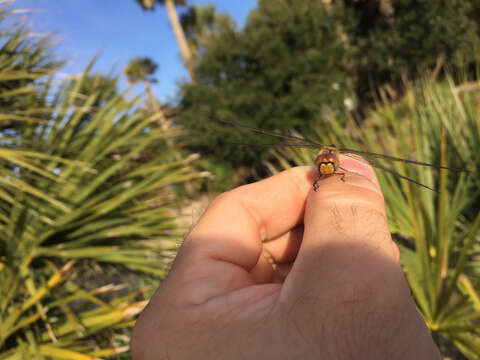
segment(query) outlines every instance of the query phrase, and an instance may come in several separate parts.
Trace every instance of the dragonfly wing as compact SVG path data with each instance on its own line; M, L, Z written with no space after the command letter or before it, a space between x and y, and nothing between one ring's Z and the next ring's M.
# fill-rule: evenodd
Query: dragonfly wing
M302 143L297 144L287 143L272 143L268 144L256 143L233 142L228 142L229 144L247 146L268 147L292 147L309 148L313 148L317 149L322 147L323 146L318 144Z
M405 176L389 168L382 166L375 162L371 161L367 162L372 166L379 169L383 171L385 171L395 176L423 187L435 192L439 192L438 191L430 187ZM356 158L352 156L347 155L349 154L342 154L353 158Z
M390 155L380 154L344 148L345 149L339 149L340 153L348 156L348 153L357 154L357 155L366 156L370 158L386 159L387 160L396 161L418 165L431 167L439 169L444 169L456 171L467 171L467 170L436 165L418 161L408 159L404 159L391 156Z
M296 137L296 136L281 134L273 131L269 131L241 123L228 121L224 120L219 120L219 121L229 125L246 128L253 131L263 134L291 140L305 142L309 143L311 145L316 145L320 147L321 147L321 145L317 143L306 138Z

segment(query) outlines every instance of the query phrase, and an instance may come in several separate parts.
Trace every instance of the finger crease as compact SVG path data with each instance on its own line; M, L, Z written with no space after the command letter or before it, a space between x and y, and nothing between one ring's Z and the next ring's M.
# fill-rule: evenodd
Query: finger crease
M260 239L262 243L266 240L268 239L268 235L267 230L260 216L253 211L245 204L243 200L240 200L240 203L243 208L248 215L253 219L257 226L259 239Z

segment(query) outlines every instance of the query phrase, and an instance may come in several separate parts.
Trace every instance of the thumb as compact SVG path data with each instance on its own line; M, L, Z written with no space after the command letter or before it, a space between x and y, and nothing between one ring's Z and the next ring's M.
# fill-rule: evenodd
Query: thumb
M353 357L364 359L391 358L395 353L403 358L439 359L439 355L423 319L417 311L404 275L398 263L398 250L391 238L387 224L383 197L372 169L362 162L350 158L341 160L341 168L347 170L343 181L338 174L319 181L317 191L308 195L304 218L304 234L301 246L293 266L282 287L279 304L283 304L288 321L303 334L309 334L313 344L324 353L338 354L335 358Z
M336 292L344 286L350 291L353 284L377 282L383 283L389 279L388 275L393 271L397 278L401 272L398 263L398 248L391 238L387 223L383 196L373 170L368 164L352 158L342 157L339 172L344 174L344 179L339 173L319 181L317 190L310 193L307 201L304 219L304 235L300 249L291 272L284 285L284 290L301 287L302 292L307 290L312 296L313 286L323 293L334 284Z

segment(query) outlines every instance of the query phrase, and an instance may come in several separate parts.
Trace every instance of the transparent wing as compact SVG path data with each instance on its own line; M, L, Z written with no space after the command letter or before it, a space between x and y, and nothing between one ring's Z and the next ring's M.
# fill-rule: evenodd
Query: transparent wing
M390 173L395 176L423 187L435 192L439 192L438 191L430 187L405 176L389 168L382 166L377 163L370 160L368 163L372 166L386 172ZM348 156L355 159L356 158L347 154L343 154L343 155Z
M233 126L246 128L253 131L263 134L277 137L296 141L300 141L304 143L306 142L310 145L315 145L318 147L322 147L322 145L310 140L306 138L296 137L296 136L281 134L273 131L269 131L241 123L222 120L218 120L221 122Z
M388 155L373 153L369 152L350 149L342 148L344 149L338 149L343 155L347 155L350 153L368 157L371 158L376 158L402 162L431 167L439 169L444 169L456 171L466 171L468 170L449 167L441 166L423 162L407 159L399 158Z
M307 143L301 144L302 143L297 144L287 143L272 143L268 144L258 143L233 142L228 142L229 144L247 146L268 147L292 147L311 148L318 149L323 147L322 145L312 144Z
M233 143L233 144L249 146L274 147L297 147L316 148L320 149L324 146L309 139L290 135L286 135L271 131L266 130L241 123L222 120L218 120L221 122L232 126L241 127L263 134L276 137L294 141L299 143L268 144L238 143ZM426 166L438 169L444 169L461 172L469 172L465 169L447 167L414 160L400 158L388 155L381 154L364 151L345 148L340 148L339 151L343 154L348 156L348 153L350 153L371 158L375 158L401 162L423 166ZM380 165L375 166L380 168Z

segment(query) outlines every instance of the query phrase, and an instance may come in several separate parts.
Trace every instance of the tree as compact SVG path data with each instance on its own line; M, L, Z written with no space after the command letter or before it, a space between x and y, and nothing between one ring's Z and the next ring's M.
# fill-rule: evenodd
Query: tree
M215 41L223 30L235 27L235 23L228 15L216 12L214 5L209 5L205 6L192 6L187 9L189 10L180 16L180 21L191 50L193 61L197 61L203 54L206 48Z
M38 38L33 37L18 18L13 17L8 8L9 3L1 2L0 7L0 69L3 73L0 83L0 112L5 117L0 122L0 131L7 129L11 132L19 132L22 126L13 116L7 117L13 110L24 111L23 116L29 116L28 110L32 108L32 104L36 103L39 109L46 105L40 103L35 90L40 89L45 85L45 78L59 68L64 63L56 59L51 51L55 41L48 35ZM7 17L12 22L10 29L5 22Z
M165 273L181 235L176 235L178 222L172 208L174 195L168 191L172 186L200 176L188 166L195 157L175 159L176 149L170 148L147 158L144 153L154 152L160 139L172 138L176 130L150 127L156 115L138 109L138 98L130 99L116 92L118 78L89 73L88 67L82 75L73 76L60 85L48 65L53 55L49 50L52 38L29 39L29 30L15 21L15 13L6 6L0 6L0 95L1 102L0 129L0 358L5 360L49 358L54 359L93 359L113 356L128 351L128 334L134 318L144 307L143 295L146 278L156 276L155 284Z
M184 63L188 70L192 81L195 81L195 78L192 63L192 57L184 32L180 23L178 15L175 8L176 5L186 6L186 0L135 0L144 10L149 10L153 11L156 3L163 4L166 8L167 12L170 22L172 28L180 50L180 54Z
M151 105L153 110L158 116L160 121L160 125L164 128L168 128L168 123L160 106L155 98L151 89L150 83L153 83L157 81L153 76L158 66L152 59L147 57L143 58L135 58L130 60L124 71L127 77L127 81L132 85L138 82L142 82L144 86L148 96Z
M258 9L251 12L244 28L239 30L232 26L226 26L206 48L196 67L196 83L184 83L182 89L181 112L178 119L189 132L189 142L196 150L215 157L219 161L225 161L237 165L259 164L265 157L265 152L257 148L240 147L229 142L245 142L246 136L253 142L262 142L261 138L224 126L218 120L245 122L265 129L286 131L294 128L307 133L311 131L320 117L344 114L344 100L349 97L349 89L344 46L339 40L336 26L322 3L315 0L296 2L285 0L259 1Z
M195 69L197 83L182 85L181 120L189 131L195 149L237 165L257 163L262 160L264 151L230 145L226 139L236 142L245 142L244 135L218 125L218 120L245 122L271 130L297 130L306 135L316 128L322 128L325 117L335 118L342 124L345 115L354 117L359 125L363 120L367 109L373 102L378 88L388 90L393 98L403 91L403 78L414 78L421 69L436 72L443 61L455 64L458 58L472 62L480 42L478 25L474 15L480 11L480 1L453 0L446 3L442 0L385 0L379 1L353 0L323 1L259 0L258 9L251 12L244 28L239 30L226 25L208 45L203 47ZM212 21L212 10L203 14L197 11L197 24L205 23L191 38L200 38L203 31L208 34Z
M78 82L79 75L72 76L69 80L65 81L59 88L57 94L66 93L70 93L75 103L78 107L85 105L85 98L89 97L92 94L96 94L94 101L90 102L87 108L83 112L75 128L74 132L76 133L89 123L98 111L101 108L118 95L118 90L117 86L118 80L118 76L112 76L112 74L105 74L98 73L94 74L86 74L82 75L82 81ZM77 85L81 83L81 87Z
M155 83L157 80L153 76L159 66L151 59L147 57L143 58L135 58L130 60L128 64L124 70L124 72L127 77L127 82L133 85L139 82L142 82L148 95L152 108L156 111L161 111L159 106L151 90L150 83Z
M364 98L373 89L389 83L394 88L403 88L399 80L403 77L415 78L420 70L438 72L440 66L444 63L471 62L475 60L476 52L480 44L478 20L475 14L480 11L480 0L452 0L446 2L442 0L415 0L361 1L341 0L335 5L338 10L344 9L340 19L348 44L349 56L355 64L356 91L358 95Z
M172 159L172 148L150 155L158 145L158 139L174 137L174 129L151 128L155 114L137 110L137 99L128 100L118 94L95 110L91 106L101 94L82 84L92 78L86 73L52 92L42 92L39 96L53 99L50 108L31 109L32 113L48 114L46 121L37 121L32 117L23 120L23 131L10 148L0 146L0 156L8 155L0 164L0 349L0 358L13 359L20 355L27 359L40 355L56 358L96 358L127 351L129 342L124 340L134 316L142 310L145 303L141 298L142 275L161 276L165 274L167 263L175 247L176 216L171 211L172 194L166 189L198 176L186 166L193 158ZM79 97L80 91L63 91L67 88L93 90ZM86 113L88 120L84 126L78 126Z

